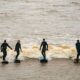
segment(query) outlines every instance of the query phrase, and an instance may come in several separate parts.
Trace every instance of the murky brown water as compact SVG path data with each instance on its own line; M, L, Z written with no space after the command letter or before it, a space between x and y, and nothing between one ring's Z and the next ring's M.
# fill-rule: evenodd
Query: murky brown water
M80 78L80 64L74 64L71 60L61 59L53 59L53 60L48 62L47 64L42 64L38 62L40 61L33 59L27 59L27 60L21 63L22 64L17 64L11 63L7 65L4 65L0 64L0 80L45 80L43 79L48 80L79 80Z
M0 64L0 80L79 80L80 78L80 64L78 65L73 64L72 61L63 59L50 60L48 64L40 64L38 60L32 59L25 60L23 59L28 59L25 57L35 58L40 58L41 54L39 50L40 43L42 40L42 38L46 38L49 44L49 50L47 53L47 57L48 59L52 59L54 57L60 58L64 58L75 57L76 53L74 46L76 39L80 39L80 0L0 0L0 44L2 43L5 38L13 48L14 49L15 44L18 39L20 39L22 44L23 53L18 57L24 61L20 64L17 64L11 63L7 65L4 65ZM9 51L8 53L7 60L9 60L9 62L13 62L14 59L16 54L14 51ZM3 54L1 53L0 53L1 56Z
M16 42L19 38L21 40L23 51L24 54L30 57L38 57L40 53L40 51L38 50L40 43L42 40L42 38L46 38L49 44L54 45L49 48L49 56L58 57L73 57L76 52L74 46L75 43L77 39L80 39L80 1L78 0L74 1L76 0L0 0L0 43L2 43L4 39L8 39L7 40L12 47L14 48ZM57 45L59 46L64 45L68 47L68 48L57 47ZM15 54L14 51L13 53ZM11 53L10 51L9 53Z

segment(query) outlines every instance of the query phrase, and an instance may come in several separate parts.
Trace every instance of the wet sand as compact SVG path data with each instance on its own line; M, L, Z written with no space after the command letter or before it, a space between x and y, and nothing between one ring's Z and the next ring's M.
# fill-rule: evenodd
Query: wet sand
M67 59L54 59L50 61L46 64L42 64L38 62L40 61L36 59L28 59L24 61L19 64L9 63L8 65L4 65L0 64L0 80L79 80L80 78L80 64L74 64L71 60Z

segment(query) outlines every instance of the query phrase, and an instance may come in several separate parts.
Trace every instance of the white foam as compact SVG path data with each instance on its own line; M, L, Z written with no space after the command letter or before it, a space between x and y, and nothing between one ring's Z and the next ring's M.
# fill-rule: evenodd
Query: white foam
M68 45L63 45L59 46L49 45L49 49L46 53L46 56L48 60L51 60L53 58L73 58L71 59L75 58L77 53L75 48ZM39 45L32 45L32 47L23 48L23 53L22 51L19 57L19 59L23 60L27 58L27 57L30 58L40 58L38 59L42 58L41 55L42 57L41 51L39 49ZM10 50L8 51L7 60L12 61L15 59L16 53L16 52Z

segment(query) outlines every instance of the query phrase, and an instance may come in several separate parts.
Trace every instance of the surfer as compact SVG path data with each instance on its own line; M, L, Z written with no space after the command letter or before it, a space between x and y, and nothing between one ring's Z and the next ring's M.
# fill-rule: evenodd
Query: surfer
M40 49L44 58L45 61L46 58L46 50L48 50L48 45L46 41L45 40L44 38L40 46Z
M76 60L77 58L77 62L79 62L80 50L80 41L78 39L76 44L77 56Z
M20 53L21 50L22 52L20 40L18 40L15 47L15 52L16 50L17 54L15 58L15 60L17 60Z
M1 52L3 52L3 61L7 61L5 59L7 55L7 47L9 47L12 51L12 49L6 41L5 39L1 46Z

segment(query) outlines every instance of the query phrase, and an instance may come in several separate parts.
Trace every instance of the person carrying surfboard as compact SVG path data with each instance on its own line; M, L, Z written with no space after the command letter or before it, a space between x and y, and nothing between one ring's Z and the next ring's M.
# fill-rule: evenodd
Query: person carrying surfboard
M48 50L48 45L46 41L45 40L44 38L40 46L40 49L43 56L44 60L46 60L46 50Z

